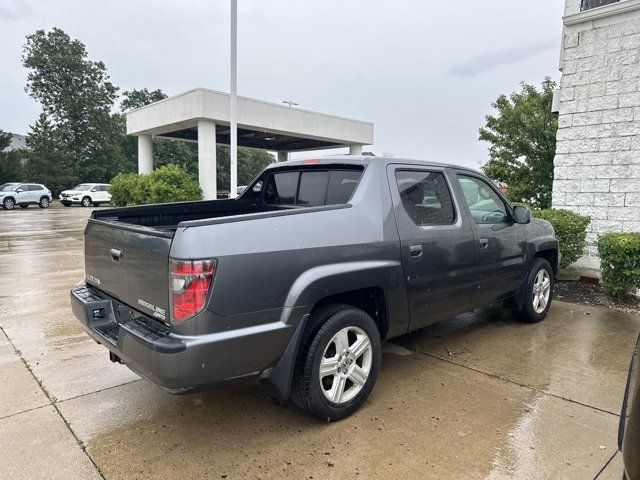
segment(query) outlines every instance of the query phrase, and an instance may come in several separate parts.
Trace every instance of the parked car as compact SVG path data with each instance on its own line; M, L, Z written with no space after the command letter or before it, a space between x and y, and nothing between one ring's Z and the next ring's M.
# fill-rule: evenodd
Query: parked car
M84 183L75 186L70 190L66 190L61 193L59 199L62 205L69 207L73 204L78 204L84 207L88 207L92 205L97 207L101 204L108 203L111 201L111 196L108 191L110 187L110 184L88 183Z
M0 204L6 210L12 210L17 204L22 208L28 208L28 206L33 204L38 205L42 208L48 208L52 197L51 192L48 188L41 184L27 183L5 183L0 186Z
M132 207L94 211L85 230L86 285L71 290L72 309L89 335L108 349L112 358L173 393L184 393L231 381L258 381L280 400L291 399L298 406L329 422L350 415L365 401L374 386L381 361L381 341L502 299L525 322L540 322L549 312L559 253L553 229L545 220L531 219L528 208L512 205L485 176L472 170L451 165L388 158L348 156L285 162L269 167L236 199Z
M639 336L636 346L630 365L628 379L621 413L619 429L619 447L622 453L624 468L624 478L629 480L640 479L640 338Z

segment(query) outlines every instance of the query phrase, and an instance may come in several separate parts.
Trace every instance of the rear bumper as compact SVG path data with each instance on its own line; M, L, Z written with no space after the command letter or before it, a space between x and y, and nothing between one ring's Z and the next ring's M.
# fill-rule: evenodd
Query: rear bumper
M70 291L72 310L88 334L96 341L104 346L132 370L172 393L185 393L232 381L254 380L276 364L284 352L295 331L295 326L277 322L218 333L193 336L183 336L175 334L167 327L153 319L136 312L124 321L117 319L115 313L124 307L130 313L130 308L94 288L82 286Z

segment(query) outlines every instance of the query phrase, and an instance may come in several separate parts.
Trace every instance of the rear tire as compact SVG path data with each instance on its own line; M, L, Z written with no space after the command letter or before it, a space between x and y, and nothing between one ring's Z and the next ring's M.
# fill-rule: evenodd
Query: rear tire
M91 201L90 197L84 197L81 202L81 205L84 207L88 207L91 205Z
M50 202L48 198L46 197L42 197L39 202L39 207L43 209L45 209L49 207Z
M533 262L526 278L524 288L525 288L524 303L521 309L512 311L515 317L527 323L536 323L541 321L546 317L552 301L554 286L554 277L553 270L549 262L545 258L536 257Z
M380 366L381 356L381 342L379 330L371 317L365 312L352 306L341 304L333 304L322 307L312 314L295 364L291 398L295 405L328 422L344 418L355 412L366 400L374 386Z
M3 202L3 208L6 210L12 210L15 206L15 201L11 198L5 198Z

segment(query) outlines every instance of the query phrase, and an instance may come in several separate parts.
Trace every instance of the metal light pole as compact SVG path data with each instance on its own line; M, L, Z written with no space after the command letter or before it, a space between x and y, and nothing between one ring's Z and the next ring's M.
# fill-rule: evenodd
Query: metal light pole
M230 69L230 189L229 198L235 198L237 190L237 0L231 0L231 29L230 48L231 52Z

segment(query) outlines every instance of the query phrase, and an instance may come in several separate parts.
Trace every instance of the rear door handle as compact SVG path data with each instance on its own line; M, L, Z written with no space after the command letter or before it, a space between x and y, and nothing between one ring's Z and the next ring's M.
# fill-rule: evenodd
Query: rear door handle
M423 249L421 244L417 244L409 246L410 256L413 258L418 258L422 256Z
M485 249L488 247L489 243L488 239L484 238L480 238L479 241L479 248L481 249Z

